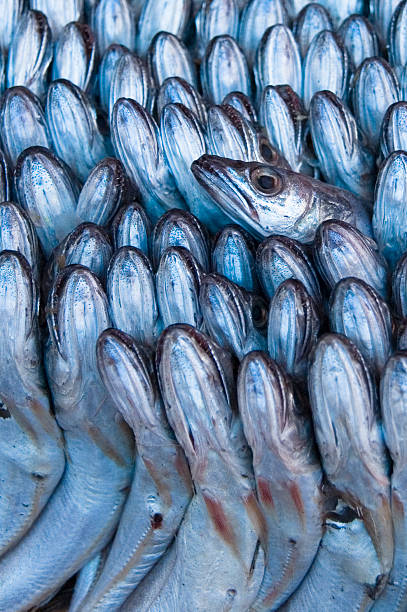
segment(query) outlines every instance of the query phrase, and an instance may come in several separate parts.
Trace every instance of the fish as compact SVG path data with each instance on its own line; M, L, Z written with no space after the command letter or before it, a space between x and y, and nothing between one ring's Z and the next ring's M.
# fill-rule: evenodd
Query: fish
M197 78L196 69L189 51L185 44L176 36L168 32L159 32L154 37L151 42L147 56L149 69L152 76L157 87L160 87L167 78L174 77L178 77L183 79L189 83L195 88L197 88Z
M133 53L123 53L122 57L118 60L114 68L111 78L109 98L109 114L111 131L113 130L112 123L112 115L115 103L121 98L132 99L148 110L151 110L154 98L154 93L153 82L146 63L139 57Z
M136 52L141 56L146 55L151 41L158 32L167 32L183 39L187 28L191 10L191 0L175 0L171 2L167 0L146 0L143 4L138 23L138 28L136 40Z
M157 95L156 101L157 115L161 117L164 107L168 104L178 103L188 108L197 118L202 124L206 124L207 116L206 107L202 97L192 85L182 78L176 76L165 79L161 85Z
M225 227L215 236L211 256L213 271L227 278L234 283L242 287L248 291L255 292L258 290L258 282L255 263L256 245L251 236L242 228L237 225L232 224Z
M402 101L391 104L388 108L384 116L381 128L380 147L383 158L384 160L393 152L407 149L407 132L406 128L407 114L407 102Z
M2 323L1 331L0 372L0 410L1 428L0 451L0 478L2 485L0 500L0 558L19 543L30 529L46 505L62 476L65 465L64 440L51 410L51 403L43 369L38 316L39 312L39 292L30 267L23 254L13 251L3 250L0 254L0 315ZM3 609L11 609L9 605Z
M228 35L236 39L238 35L239 23L239 6L237 0L203 0L199 10L195 16L195 20L196 40L195 44L197 57L202 58L206 48L210 41L217 36L224 35Z
M148 257L150 250L150 243L151 223L143 207L137 201L131 203L123 205L117 212L111 224L111 230L114 249L117 250L123 246L132 246L142 251Z
M353 70L356 70L366 58L379 56L379 41L375 29L367 18L362 15L354 14L348 17L343 21L338 30L338 35L348 53Z
M100 61L97 77L99 100L101 108L106 112L109 110L110 98L110 91L113 75L118 62L125 55L130 55L131 53L127 47L119 44L111 44L105 51Z
M267 28L280 23L284 24L288 24L288 14L283 0L249 0L244 6L240 16L238 42L244 52L250 67L254 64L256 52L262 37Z
M65 79L70 81L85 92L90 86L95 67L96 47L96 40L92 31L88 25L73 21L65 26L58 37L55 45L53 62L52 67L52 80Z
M84 0L62 0L58 1L52 0L30 0L30 8L40 11L47 17L54 41L58 38L65 25L74 22L80 22L83 15Z
M322 489L322 471L316 453L309 420L296 404L291 384L285 372L267 354L255 351L246 356L240 364L237 383L238 402L245 435L253 454L253 466L256 482L256 489L265 524L265 528L262 537L266 555L266 565L262 583L256 598L250 607L251 611L276 610L296 589L306 574L317 552L323 533L323 519L324 503Z
M260 95L264 88L270 85L288 85L296 92L301 94L302 86L302 79L301 58L299 49L297 43L291 30L287 25L281 24L276 24L265 31L262 37L257 50L254 66L254 73L257 91ZM281 62L281 54L285 59Z
M255 124L257 123L257 114L253 104L249 96L241 92L237 91L235 92L231 92L227 94L221 104L231 106L237 110L245 119Z
M407 288L406 284L407 260L406 254L403 255L398 262L392 276L392 297L398 315L404 318L407 318Z
M295 15L295 19L293 25L293 32L298 44L298 47L302 58L305 58L306 54L311 43L315 37L323 30L333 30L333 26L331 16L321 3L308 3ZM300 91L296 93L301 93Z
M331 16L335 27L337 28L346 18L353 14L363 13L364 7L364 0L345 0L340 3L338 3L333 0L322 0L321 3L327 10Z
M0 5L0 13L2 16L0 27L0 48L3 52L7 52L11 44L12 39L24 9L24 0L1 0Z
M72 611L77 609L95 584L103 568L109 548L108 545L104 550L100 551L89 560L84 565L76 575L74 589L69 604L69 610ZM53 599L51 603L52 606Z
M103 226L107 225L116 212L125 196L127 190L125 170L121 162L115 158L111 157L107 157L99 162L92 170L83 186L78 198L76 210L79 217L84 221L88 221Z
M100 0L95 6L92 11L91 20L91 26L96 38L98 56L103 55L110 45L115 44L122 45L132 51L135 49L136 34L135 29L135 23L128 0Z
M192 163L191 169L194 177L216 203L219 208L235 222L239 223L257 238L264 238L273 234L282 234L306 243L311 242L320 223L330 217L350 222L367 235L371 235L370 219L363 200L344 190L323 183L310 177L289 170L255 162L236 161L209 155L204 155Z
M400 0L369 0L369 12L370 18L378 33L382 46L386 45L388 41L390 24L393 15L397 7L400 3Z
M407 24L407 6L405 1L398 3L393 14L390 24L388 37L389 55L389 59L397 74L400 74L407 62L407 46L405 42L405 36Z
M15 251L23 255L30 268L34 279L38 281L40 277L41 255L37 237L34 226L26 212L18 204L8 201L2 201L0 204L0 251Z

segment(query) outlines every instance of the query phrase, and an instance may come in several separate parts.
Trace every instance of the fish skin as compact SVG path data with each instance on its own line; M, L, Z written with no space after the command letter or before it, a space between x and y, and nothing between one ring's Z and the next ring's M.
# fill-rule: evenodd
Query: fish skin
M394 545L391 520L390 497L390 483L388 475L388 463L375 406L374 389L370 375L361 353L349 339L338 334L326 334L320 338L311 356L309 365L308 384L315 434L321 457L322 466L328 480L346 504L357 510L358 516L362 518L375 548L380 564L381 575L373 592L377 597L384 586L392 566Z
M333 21L335 28L338 28L341 23L348 17L354 14L363 13L364 7L364 0L345 0L338 3L333 0L321 0L320 4L321 3L326 9L329 13Z
M362 15L354 14L345 19L338 30L338 35L348 53L353 69L357 69L364 60L369 57L379 56L379 43L377 33L369 20Z
M264 238L273 234L282 234L303 242L311 242L320 223L328 218L336 218L353 223L366 234L371 234L370 220L363 200L344 190L327 185L315 179L287 170L253 162L236 161L208 155L204 155L192 164L192 171L196 179L216 203L233 221L238 223L257 237Z
M175 76L165 79L158 92L156 102L157 116L160 118L164 108L167 104L178 103L190 109L201 123L205 125L207 118L207 114L205 104L202 97L192 85L180 77Z
M140 190L142 202L150 218L154 223L166 211L173 208L184 208L185 204L181 194L177 188L176 182L165 160L159 129L154 119L146 109L134 100L126 98L121 98L115 104L111 119L112 142L116 153L133 182Z
M19 206L13 202L5 201L0 202L0 251L16 251L25 257L35 280L39 280L39 271L41 259L37 236L33 225L27 213Z
M256 323L252 309L253 305L247 293L237 285L221 275L212 273L202 277L199 295L200 305L206 329L208 333L218 344L237 356L240 361L249 352L255 350L262 350L266 348L266 339L256 327ZM261 307L260 302L255 305Z
M253 465L259 502L266 525L263 541L266 553L266 569L259 592L250 610L276 610L294 592L307 572L317 552L323 532L323 514L322 471L315 452L310 421L295 404L292 387L284 371L267 354L255 351L246 356L240 365L237 384L239 408L246 438L253 454Z
M284 2L281 0L250 0L245 5L241 13L240 20L238 41L246 56L249 66L254 65L256 51L263 35L267 28L279 23L288 24L288 16Z
M95 65L96 45L96 40L92 31L88 25L77 22L71 22L66 25L61 32L56 42L54 52L54 56L52 68L52 80L65 79L70 81L84 91L89 88Z
M309 122L313 146L319 162L319 167L327 182L341 188L349 190L366 200L372 201L376 177L376 158L373 152L366 144L354 117L346 105L331 91L321 91L314 94L310 104Z
M84 0L30 0L30 8L42 12L47 18L52 34L53 39L56 40L59 36L65 25L72 22L80 22L83 15Z
M406 283L407 261L407 256L405 252L398 262L392 276L392 295L397 314L403 318L407 318L407 287Z
M331 17L327 10L319 3L307 3L295 16L295 20L293 24L293 32L298 44L298 45L302 58L304 58L313 39L323 30L332 30L333 26Z
M388 582L381 596L373 607L374 612L385 612L389 610L396 612L401 612L407 608L407 586L405 569L407 560L406 515L404 511L406 484L405 468L406 462L406 417L405 413L407 382L407 375L406 352L391 355L383 373L380 384L381 412L382 416L385 441L393 462L393 468L391 478L391 494L393 525L395 541L394 561Z
M97 124L96 110L88 97L77 86L66 80L61 79L51 83L48 89L45 113L49 131L55 152L72 170L79 179L84 182L95 165L102 159L108 155L106 144Z
M3 250L0 255L0 315L2 323L0 335L1 340L0 359L0 396L1 436L0 453L1 458L0 479L3 484L0 499L0 557L23 538L48 502L64 471L65 461L63 437L51 411L49 394L44 376L38 319L39 303L38 291L31 269L23 255L14 251Z
M138 23L138 28L136 40L136 50L139 55L143 56L147 53L150 42L158 32L163 31L173 34L181 39L183 38L189 21L191 9L191 0L146 0L143 5Z
M398 351L407 351L407 319L404 318L398 323L396 331L396 346Z
M306 380L309 356L317 341L321 323L321 318L317 306L300 281L293 278L289 278L279 285L270 303L268 322L268 330L267 345L270 356L296 381L302 382Z
M103 568L106 558L108 550L108 545L105 549L95 555L88 561L85 564L77 574L76 576L74 590L69 605L69 610L72 611L77 609L95 584Z
M314 38L309 47L303 63L303 76L302 97L305 107L308 108L312 98L315 93L322 90L329 90L336 94L338 97L343 98L347 95L349 75L349 60L347 52L340 41L337 35L329 30L323 30Z
M101 59L98 70L98 78L97 76L99 99L101 108L106 112L109 110L110 98L110 89L113 76L117 64L122 57L127 54L131 54L130 50L125 46L118 44L112 44L105 51Z
M388 39L389 55L389 60L398 75L400 74L407 62L407 46L405 40L407 32L407 4L405 0L398 4L394 12L390 23Z
M194 326L199 330L203 328L203 319L199 299L200 284L204 274L202 269L190 251L183 247L175 246L167 248L161 257L155 278L156 285L157 301L163 324L163 329L173 324L184 323Z
M78 195L77 187L64 163L60 160L47 149L42 147L29 147L18 158L14 175L16 192L20 204L28 214L36 230L37 235L45 255L48 257L53 249L81 222L76 213L76 202Z
M382 46L386 45L388 41L390 24L393 15L401 0L369 0L369 12L370 18L378 33Z
M151 225L145 211L141 205L135 201L121 207L116 214L112 222L112 236L114 248L116 250L123 246L132 246L142 251L148 257L150 250L150 241Z
M207 229L196 217L187 211L176 209L169 211L162 216L154 227L152 235L152 262L156 269L164 252L170 247L180 246L188 249L205 272L209 272L209 241Z
M322 303L322 298L320 286L312 264L303 245L300 243L284 236L274 235L264 240L258 247L256 255L256 264L257 274L266 295L272 299L279 286L285 281L291 278L295 279L301 282L309 295L319 307Z
M0 0L0 14L3 16L0 24L0 48L3 52L7 52L11 44L14 33L22 14L24 7L24 0Z
M213 610L246 611L255 597L264 570L262 549L258 549L255 517L260 517L252 485L252 474L239 417L231 408L232 397L230 389L232 366L230 356L203 334L187 325L177 325L167 328L161 337L157 354L159 379L169 421L187 457L195 487L195 494L188 508L172 548L147 577L123 608L124 611L161 612L193 610L199 612Z
M37 145L50 148L51 142L45 117L40 101L29 89L21 86L8 88L2 98L0 112L0 135L4 152L8 158L12 166L15 166L18 156L28 147Z
M262 37L257 50L254 67L254 72L258 96L269 85L288 85L296 92L301 94L302 80L301 59L298 45L290 28L283 24L276 24L265 31ZM281 53L285 61L281 61Z
M11 169L8 161L2 149L0 149L0 202L5 202L11 199L13 189L13 185Z
M396 151L389 156L381 166L376 183L372 224L375 238L381 252L386 259L390 268L394 269L396 264L407 248L407 237L404 230L406 222L404 218L405 202L407 183L407 153L403 151Z
M191 84L195 88L197 88L197 80L196 69L189 51L185 44L176 36L168 32L158 32L152 40L148 52L147 59L150 73L154 80L157 87L160 87L167 78L174 77L179 77Z
M352 85L352 98L355 117L360 127L365 134L372 148L377 149L379 145L381 124L386 111L390 105L398 101L400 96L399 86L396 75L390 65L383 58L375 57L364 59L355 74Z
M316 267L320 275L330 289L333 289L340 280L351 276L359 278L371 286L386 300L388 293L387 283L388 267L386 261L379 251L376 243L349 224L338 220L328 220L321 224L316 233L313 246L313 256Z
M215 236L212 251L212 270L216 273L224 276L234 283L244 288L245 290L254 292L258 290L258 282L256 273L255 260L256 246L251 235L238 225L231 224L225 227Z
M407 117L407 102L403 101L399 101L389 106L384 116L381 128L380 146L383 158L386 159L389 155L395 151L407 149L407 131L406 127Z
M257 114L253 104L249 96L241 92L237 91L235 92L231 92L227 94L221 104L231 106L237 110L245 119L255 124L257 123Z
M329 310L330 326L332 331L346 336L355 344L363 356L372 373L378 377L381 373L392 351L392 320L389 308L386 303L373 288L360 279L350 277L341 280L336 286L331 295Z
M206 48L210 41L217 36L222 35L228 35L236 39L238 35L239 23L239 7L236 0L204 0L201 4L200 8L195 17L196 41L196 54L199 58L203 57Z
M116 534L97 582L79 606L69 610L87 610L108 611L119 610L121 605L163 555L172 541L192 496L192 484L186 459L169 426L149 359L141 347L137 345L131 337L117 330L106 330L99 338L97 346L98 369L112 400L133 431L138 453L131 487Z
M107 293L110 314L113 326L134 337L136 341L153 348L161 330L161 323L159 316L153 272L149 261L143 253L134 247L124 246L114 253L107 272Z
M91 25L96 38L98 54L102 56L111 44L120 44L132 51L135 49L135 24L128 0L100 0L92 10Z
M120 59L116 63L111 79L109 99L109 111L110 123L115 103L121 98L128 98L137 102L150 111L153 103L154 89L152 79L150 75L145 61L133 53L124 53Z
M14 32L8 55L7 68L7 88L19 85L27 87L36 95L41 98L45 94L46 88L46 74L52 59L52 48L51 31L46 16L38 11L28 10L20 18Z
M3 94L5 88L6 78L6 58L4 52L0 50L0 93Z
M116 212L120 205L126 191L126 176L124 168L121 162L115 158L107 157L99 162L90 173L79 195L77 206L77 214L84 221L88 221L100 225L107 225Z
M214 104L220 104L227 94L234 91L240 91L250 97L251 91L251 82L249 68L244 54L235 39L228 35L220 35L211 40L207 47L201 63L200 74L202 88L204 94L209 101Z

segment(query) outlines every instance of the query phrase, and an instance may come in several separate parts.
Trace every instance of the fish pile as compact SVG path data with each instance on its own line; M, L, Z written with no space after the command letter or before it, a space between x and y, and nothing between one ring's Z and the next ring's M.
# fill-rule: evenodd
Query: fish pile
M72 612L330 612L407 612L407 0L320 0L73 0L0 0L0 611L65 610Z

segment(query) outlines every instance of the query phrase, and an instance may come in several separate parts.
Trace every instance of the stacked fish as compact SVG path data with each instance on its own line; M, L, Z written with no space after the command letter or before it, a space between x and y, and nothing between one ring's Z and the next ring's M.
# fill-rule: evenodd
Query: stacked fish
M336 611L407 612L407 352L407 0L320 0L93 0L0 0L0 575L0 611L42 610L155 612Z

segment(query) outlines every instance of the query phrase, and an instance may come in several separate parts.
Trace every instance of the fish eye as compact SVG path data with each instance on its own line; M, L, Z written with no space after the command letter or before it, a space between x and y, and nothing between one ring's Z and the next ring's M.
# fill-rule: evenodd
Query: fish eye
M271 163L276 163L278 156L277 152L268 144L266 142L262 142L260 146L260 151L261 155L266 162Z
M279 176L275 173L265 168L258 168L252 172L251 177L254 187L260 192L268 195L278 193L281 187L281 180Z

